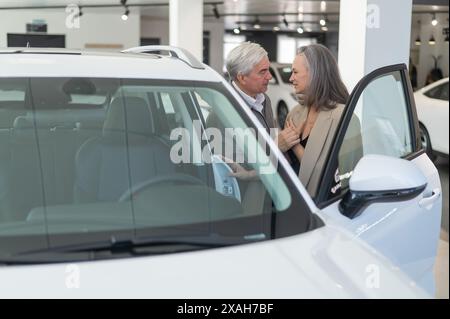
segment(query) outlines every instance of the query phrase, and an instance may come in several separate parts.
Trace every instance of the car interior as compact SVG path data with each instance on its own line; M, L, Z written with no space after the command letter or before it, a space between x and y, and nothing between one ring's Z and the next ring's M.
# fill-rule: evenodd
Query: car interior
M171 158L171 149L178 141L171 138L171 130L181 127L193 131L192 122L196 119L205 124L204 111L198 103L199 94L193 94L192 89L180 87L158 87L122 82L116 79L33 78L29 79L0 79L0 149L0 222L39 222L53 220L75 219L104 221L106 216L114 227L119 222L128 222L132 214L138 223L156 225L160 224L183 223L228 218L245 214L262 214L264 205L254 205L254 189L240 199L240 193L245 191L250 183L236 182L229 176L230 170L224 163L195 162L195 154L190 154L190 162L175 163ZM197 138L200 147L205 147L208 142ZM272 204L263 197L262 202L272 210ZM192 138L189 146L193 147L196 139Z

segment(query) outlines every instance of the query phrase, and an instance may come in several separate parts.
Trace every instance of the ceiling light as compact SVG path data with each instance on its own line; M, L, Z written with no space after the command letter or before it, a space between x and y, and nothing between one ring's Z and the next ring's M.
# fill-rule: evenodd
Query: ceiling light
M300 34L303 34L304 32L304 30L301 26L297 28L297 32Z
M327 7L326 1L321 1L320 5L320 9L322 12L326 11L326 7Z
M327 24L326 19L327 18L321 18L319 22L321 26L325 26Z
M419 20L417 21L419 33L415 41L415 45L421 45L420 32L421 21Z
M130 12L128 8L127 7L124 13L121 17L122 20L124 21L128 20L128 16Z
M280 31L280 27L278 26L274 26L273 29L273 31L278 32L276 31Z
M256 29L260 29L261 27L260 22L258 17L255 18L257 19L255 19L253 27Z
M324 26L320 28L322 29L321 30L325 32L328 31L328 27Z
M421 40L419 36L418 36L415 41L415 45L419 45L417 46L421 45Z
M436 43L435 39L433 35L432 34L429 40L429 45L435 45Z
M236 34L240 34L240 29L241 28L237 27L233 29L233 32Z
M436 16L434 13L433 16L431 23L434 27L435 26L438 24L438 19L437 21Z

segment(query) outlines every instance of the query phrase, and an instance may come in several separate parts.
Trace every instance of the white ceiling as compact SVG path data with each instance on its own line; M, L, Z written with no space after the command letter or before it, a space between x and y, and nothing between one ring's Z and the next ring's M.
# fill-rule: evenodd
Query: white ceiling
M291 28L295 26L295 22L304 21L304 27L310 27L315 31L320 29L318 23L322 13L327 14L328 26L330 30L337 29L338 23L338 15L334 14L339 12L339 1L299 0L204 0L205 3L221 3L217 7L220 14L227 14L227 16L220 18L224 20L226 29L232 29L237 25L236 22L253 22L258 14L259 19L263 28L270 29L274 26L277 25L283 29L287 29L282 21L283 18L282 13L287 13L286 19L290 24ZM75 4L86 7L82 10L86 13L90 11L98 13L105 12L121 12L122 8L89 8L85 6L94 5L120 5L120 0L5 0L0 0L0 8L23 7L31 7L36 6L45 7L58 6L63 7L69 4ZM140 7L130 7L131 12L138 11L144 16L148 18L154 17L156 18L167 17L169 13L168 5L162 6ZM441 11L448 11L448 6L414 5L413 12L422 11L430 12L434 10ZM170 0L128 0L127 4L131 5L136 4L168 4ZM205 4L204 11L206 21L216 19L213 15L213 6ZM268 16L263 14L277 14L279 15ZM238 16L246 13L249 16ZM40 10L53 10L41 8ZM325 6L321 3L326 2ZM314 23L307 23L310 21Z

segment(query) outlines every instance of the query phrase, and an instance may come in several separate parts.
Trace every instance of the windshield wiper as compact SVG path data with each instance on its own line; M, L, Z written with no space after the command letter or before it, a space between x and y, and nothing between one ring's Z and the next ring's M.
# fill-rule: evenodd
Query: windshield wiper
M243 237L223 237L216 235L211 235L207 236L182 237L178 236L137 238L122 240L117 240L113 237L109 240L84 243L78 243L51 247L28 251L23 251L16 254L13 257L19 260L23 257L27 258L43 254L47 255L54 254L96 253L107 252L111 254L126 254L134 256L153 254L160 254L194 250L224 247L257 241L257 239L250 240Z

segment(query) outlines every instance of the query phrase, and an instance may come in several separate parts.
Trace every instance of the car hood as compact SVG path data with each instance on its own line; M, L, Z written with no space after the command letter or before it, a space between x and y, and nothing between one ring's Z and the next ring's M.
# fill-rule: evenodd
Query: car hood
M166 255L83 262L71 264L54 264L23 266L0 266L0 298L203 298L424 298L429 297L402 273L368 246L337 228L326 226L311 232L287 238L238 246Z

